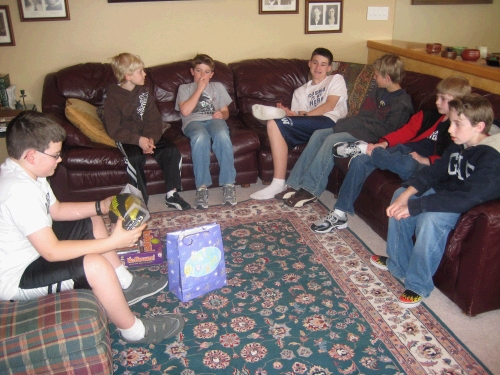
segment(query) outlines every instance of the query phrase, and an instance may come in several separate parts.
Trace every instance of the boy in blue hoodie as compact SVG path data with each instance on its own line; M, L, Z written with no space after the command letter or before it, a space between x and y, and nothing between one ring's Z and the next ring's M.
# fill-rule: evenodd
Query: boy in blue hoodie
M462 213L481 203L500 197L500 135L486 136L493 121L493 111L487 99L477 94L471 94L449 102L450 114L450 124L449 131L453 143L435 163L418 171L395 192L391 204L386 211L389 218L388 236L386 249L388 257L375 255L371 257L371 263L378 268L389 271L396 277L404 281L406 289L399 298L399 303L402 307L411 308L419 306L423 298L429 296L434 287L432 278L442 258L449 232L453 229ZM416 241L412 242L415 234Z

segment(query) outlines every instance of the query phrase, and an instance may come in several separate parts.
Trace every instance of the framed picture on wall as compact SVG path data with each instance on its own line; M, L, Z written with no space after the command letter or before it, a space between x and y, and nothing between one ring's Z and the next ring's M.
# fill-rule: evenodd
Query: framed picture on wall
M22 22L31 21L45 21L66 20L70 20L70 15L69 11L68 0L18 0L18 4L20 16Z
M14 33L13 35L12 24L10 16L9 6L0 6L0 46L15 46Z
M259 14L298 14L299 0L259 0Z
M316 0L306 0L305 25L305 34L324 33L342 33L343 6L343 0L332 1Z

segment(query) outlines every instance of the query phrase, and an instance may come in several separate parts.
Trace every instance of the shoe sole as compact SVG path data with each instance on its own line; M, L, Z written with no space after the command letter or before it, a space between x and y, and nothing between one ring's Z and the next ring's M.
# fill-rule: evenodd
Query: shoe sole
M400 307L407 308L414 308L418 307L421 303L423 301L421 301L414 303L405 303L398 300L398 303Z
M233 206L237 204L237 202L233 202L235 203L229 201L225 201L224 203L223 201L223 205L229 205Z
M388 271L388 267L387 266L383 266L372 260L374 259L370 258L370 263L377 268L382 270L384 271Z
M252 106L252 113L254 117L262 121L266 121L270 120L279 119L285 117L286 113L284 110L277 108L271 107L272 109L270 110L275 110L276 114L272 116L271 115L265 116L263 112L264 112L264 107L266 107L267 106L259 105L256 105Z
M296 202L293 205L286 201L285 202L286 205L293 208L300 208L304 206L306 204L313 203L317 201L317 198L315 197L313 198L312 198L300 200Z
M196 209L208 209L208 205L204 206L205 205L198 205L197 204Z
M174 208L180 211L183 211L191 209L191 207L189 207L183 208L180 204L174 203L165 202L165 205L168 207Z
M151 294L144 295L133 300L129 301L128 300L128 305L130 306L135 304L141 301L146 298L154 295L158 293L166 288L168 284L168 279L164 286L155 291L150 293Z

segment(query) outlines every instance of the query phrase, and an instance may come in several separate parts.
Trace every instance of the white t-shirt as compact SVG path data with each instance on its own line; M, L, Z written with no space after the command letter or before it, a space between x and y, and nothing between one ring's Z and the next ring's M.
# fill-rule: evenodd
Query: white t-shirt
M327 116L336 122L337 120L346 116L348 112L347 101L348 97L347 88L343 76L338 74L328 76L320 83L316 85L312 85L312 80L303 85L295 90L293 96L291 110L295 112L303 111L308 112L314 109L320 105L326 102L327 97L333 95L340 97L335 108L331 111L324 113L323 116Z
M41 229L52 226L52 220L48 208L57 201L46 178L39 178L34 181L19 164L8 158L0 167L0 300L10 300L17 294L19 283L22 275L27 266L41 256L28 240L27 236Z

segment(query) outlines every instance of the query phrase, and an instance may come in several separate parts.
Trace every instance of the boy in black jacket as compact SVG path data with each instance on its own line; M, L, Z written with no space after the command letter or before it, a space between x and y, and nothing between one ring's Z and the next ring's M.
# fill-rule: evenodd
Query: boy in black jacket
M389 218L388 236L386 249L388 257L373 255L370 262L380 269L388 270L396 277L405 281L405 291L399 298L399 305L410 308L419 306L423 297L428 297L434 287L432 278L441 260L449 233L454 227L461 214L481 203L500 197L500 135L486 136L493 121L493 111L487 99L477 94L471 94L449 102L450 114L450 124L449 131L453 143L434 164L418 171L395 192L391 204L386 211ZM413 233L417 239L413 244Z

